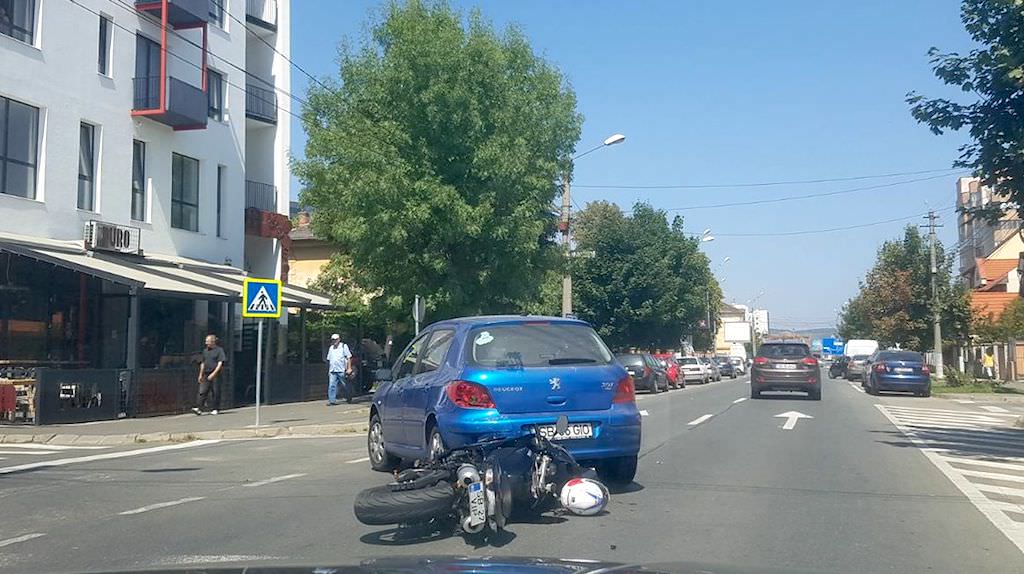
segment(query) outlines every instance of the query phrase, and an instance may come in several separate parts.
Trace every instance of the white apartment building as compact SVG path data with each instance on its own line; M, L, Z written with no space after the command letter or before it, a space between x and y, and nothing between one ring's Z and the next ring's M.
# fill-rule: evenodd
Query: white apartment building
M138 388L142 370L187 363L182 357L200 346L203 331L219 332L240 352L238 291L244 275L280 279L288 238L290 113L291 109L289 0L0 0L0 292L16 293L20 300L0 299L0 361L48 366L125 369L133 373ZM286 287L285 304L304 307L323 298Z

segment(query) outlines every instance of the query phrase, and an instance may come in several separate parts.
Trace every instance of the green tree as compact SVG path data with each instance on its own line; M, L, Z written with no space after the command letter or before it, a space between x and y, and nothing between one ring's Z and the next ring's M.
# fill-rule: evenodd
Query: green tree
M700 348L708 345L707 319L710 305L712 322L717 320L721 291L710 270L707 257L699 250L698 241L683 234L681 217L669 224L666 213L639 202L628 216L612 203L595 202L587 205L577 216L575 231L578 252L594 256L574 258L572 262L575 310L580 317L593 323L612 347L677 348L682 337L692 335Z
M553 182L570 167L568 159L580 134L581 116L577 113L575 96L558 70L536 55L516 27L497 32L474 11L467 19L444 4L412 1L389 4L360 49L340 48L338 77L311 88L301 117L308 136L304 159L294 161L294 170L305 186L299 198L314 210L313 232L339 246L351 263L352 273L345 278L361 292L374 294L369 306L373 314L404 322L415 293L425 296L430 320L465 314L519 310L536 299L546 271L557 267L561 255L553 242L557 220L550 207L557 192Z
M930 249L927 241L915 226L907 226L902 239L885 242L879 250L875 264L861 283L858 294L846 304L840 316L839 334L845 338L864 338L877 339L884 345L900 345L904 348L922 350L932 348L932 336L933 300L931 282ZM936 244L937 260L941 262L936 276L938 291L937 301L945 340L962 341L967 335L970 323L970 307L966 292L963 287L954 283L951 274L951 261L944 256L941 244Z
M965 55L943 52L933 46L928 52L936 76L947 84L959 87L962 91L971 95L970 103L962 103L943 98L926 98L913 91L907 97L914 118L927 125L936 134L968 128L971 141L960 147L960 156L953 165L973 169L986 185L996 186L1007 195L1012 203L1024 206L1024 68L1024 4L1019 0L965 0L961 7L961 19L966 29L978 46ZM1002 210L1014 208L1002 205L973 210L990 219L998 219Z

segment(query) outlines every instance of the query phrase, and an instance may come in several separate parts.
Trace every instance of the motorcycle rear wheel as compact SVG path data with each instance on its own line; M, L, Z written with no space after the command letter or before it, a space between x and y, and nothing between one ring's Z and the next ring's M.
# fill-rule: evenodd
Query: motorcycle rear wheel
M361 523L370 525L413 524L427 522L433 519L445 517L452 513L457 493L448 482L440 482L432 486L408 491L392 491L388 484L363 490L357 496L354 503L355 516Z

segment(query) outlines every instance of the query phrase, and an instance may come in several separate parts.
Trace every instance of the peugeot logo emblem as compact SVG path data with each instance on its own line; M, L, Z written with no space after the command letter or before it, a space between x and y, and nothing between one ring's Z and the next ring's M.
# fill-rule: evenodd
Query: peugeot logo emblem
M555 377L548 380L551 388L551 390L560 390L561 386L561 382L559 378Z

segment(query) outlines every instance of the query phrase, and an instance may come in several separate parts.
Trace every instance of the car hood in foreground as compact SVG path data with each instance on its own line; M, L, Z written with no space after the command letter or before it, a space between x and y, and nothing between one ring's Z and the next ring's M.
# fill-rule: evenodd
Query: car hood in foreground
M356 565L320 566L275 566L266 564L242 566L218 565L204 568L193 565L179 569L172 568L148 570L143 572L177 574L200 571L206 574L418 574L513 574L589 574L593 573L640 574L751 574L812 573L805 570L786 570L702 564L691 562L676 562L645 565L581 559L565 559L526 557L497 557L413 556L409 557L390 557L366 560Z

